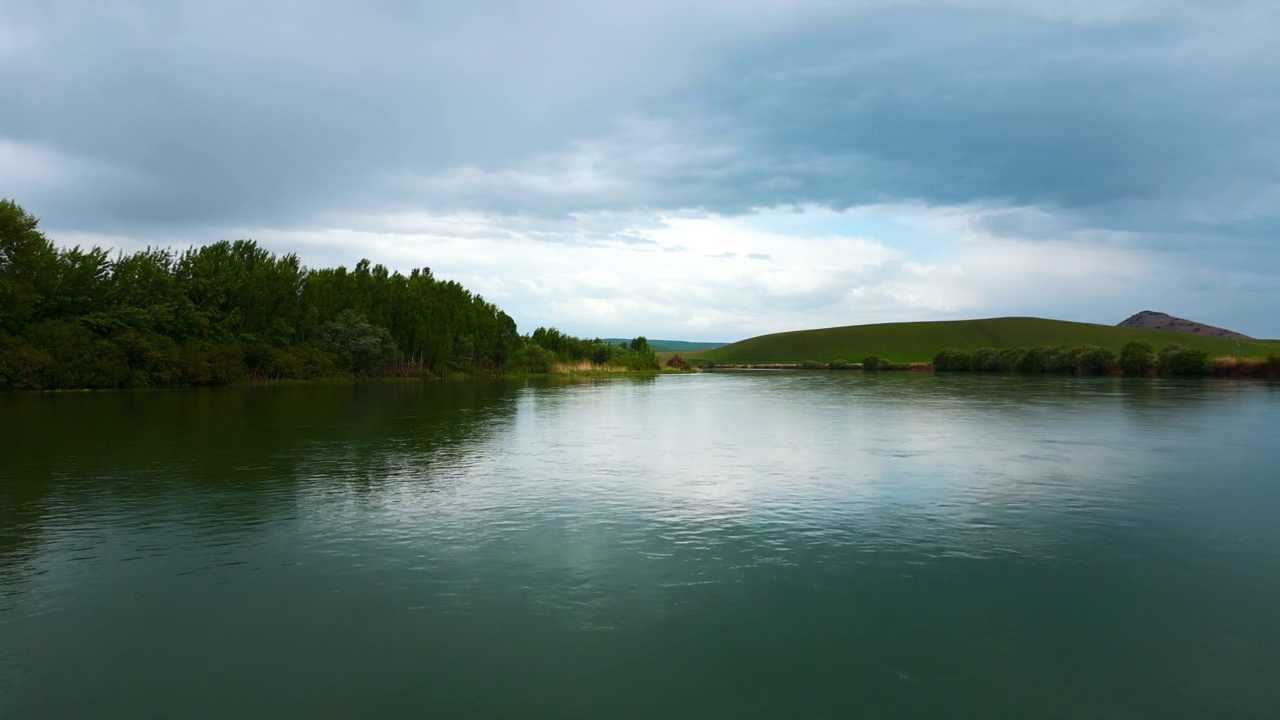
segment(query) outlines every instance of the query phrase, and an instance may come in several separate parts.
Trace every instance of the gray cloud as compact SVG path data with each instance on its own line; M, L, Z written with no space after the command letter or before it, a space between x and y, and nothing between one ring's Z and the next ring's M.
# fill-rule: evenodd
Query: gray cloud
M849 207L886 203L972 207L970 231L980 236L1174 253L1205 275L1176 282L1190 293L1222 288L1256 300L1276 297L1270 268L1280 260L1280 48L1280 9L1273 2L928 0L839 3L760 0L690 4L673 0L628 4L579 2L377 3L355 6L282 0L88 4L66 0L0 0L0 194L14 197L57 228L143 237L218 235L239 228L346 228L455 238L500 236L563 245L659 250L641 231L675 215L739 215L770 207Z
M690 10L675 2L602 7L586 2L469 4L382 2L361 10L293 2L129 3L7 2L0 8L13 48L0 57L0 83L9 101L0 110L3 137L111 169L133 180L94 194L74 184L41 192L59 215L88 223L229 224L300 221L326 208L419 207L558 214L584 210L700 207L727 213L792 203L842 207L907 198L944 205L984 200L1010 205L1045 205L1084 215L1089 225L1271 233L1277 172L1280 99L1273 88L1280 57L1272 42L1280 13L1268 2L1235 2L1208 8L1192 3L1084 3L1069 11L1038 3L970 2L860 3L838 8L821 4L733 3Z

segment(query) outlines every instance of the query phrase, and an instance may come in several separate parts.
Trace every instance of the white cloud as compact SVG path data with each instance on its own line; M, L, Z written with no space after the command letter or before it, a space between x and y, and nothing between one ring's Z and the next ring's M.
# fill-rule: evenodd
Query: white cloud
M510 313L525 333L542 324L585 336L646 336L678 339L731 340L769 332L860 323L1026 314L1111 323L1148 306L1166 284L1171 270L1158 252L1094 244L1001 236L978 229L974 218L991 211L980 208L925 208L917 206L882 206L872 220L887 220L931 239L927 248L859 234L824 233L814 236L794 231L807 224L866 223L869 211L762 211L750 216L582 216L580 234L593 240L578 242L570 225L554 228L560 242L533 242L538 226L527 218L452 216L378 217L366 228L305 230L243 229L236 237L253 237L271 250L294 249L309 266L349 265L364 257L401 271L427 266L439 277L457 280ZM612 244L601 240L616 235L641 237L648 244ZM62 242L92 242L93 235L55 235ZM128 239L108 238L108 244L129 249ZM767 250L768 262L748 257Z
M727 339L769 331L861 322L1031 313L1109 323L1148 306L1256 334L1275 335L1278 174L1275 2L1232 0L1227 9L1189 1L928 0L587 3L488 6L441 3L341 7L300 2L149 3L0 2L0 85L14 102L0 103L0 190L16 198L67 241L90 242L95 231L116 248L250 236L314 265L351 264L364 255L400 270L426 266L504 306L526 330L547 323L578 333Z

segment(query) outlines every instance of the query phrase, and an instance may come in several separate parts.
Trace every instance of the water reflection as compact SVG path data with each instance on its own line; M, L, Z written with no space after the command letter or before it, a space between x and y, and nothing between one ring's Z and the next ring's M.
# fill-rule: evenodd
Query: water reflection
M1280 495L1268 472L1280 458L1269 432L1279 398L1270 384L842 373L719 373L650 379L288 387L216 391L0 396L0 417L23 419L1 445L14 476L0 485L0 649L0 714L134 714L183 707L208 692L206 708L260 714L610 715L937 716L1271 715L1280 705L1280 628L1270 608L1280 597L1280 532L1272 520Z

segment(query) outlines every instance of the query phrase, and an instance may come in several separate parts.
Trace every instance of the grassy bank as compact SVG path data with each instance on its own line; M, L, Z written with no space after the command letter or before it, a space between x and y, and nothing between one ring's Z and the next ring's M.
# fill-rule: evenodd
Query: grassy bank
M722 364L798 364L808 361L830 362L842 359L853 361L869 356L891 359L895 363L929 363L941 348L957 348L971 351L988 347L998 348L1095 345L1117 353L1130 341L1145 341L1158 348L1173 342L1204 353L1211 357L1262 357L1280 351L1280 340L1241 341L1156 330L1137 329L1025 317L974 320L873 324L771 334L748 339L719 348L685 356Z

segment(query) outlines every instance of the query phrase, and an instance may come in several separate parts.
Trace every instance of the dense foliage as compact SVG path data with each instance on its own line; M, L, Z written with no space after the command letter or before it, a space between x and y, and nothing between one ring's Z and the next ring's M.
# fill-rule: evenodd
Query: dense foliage
M530 338L522 338L510 316L455 282L438 280L425 267L404 275L363 259L353 268L307 269L293 253L278 257L249 240L225 241L180 252L154 248L113 257L104 249L57 248L39 231L36 219L11 200L0 200L0 389L136 387L217 384L263 379L422 374L479 370L549 371L552 362L585 359L656 369L657 359L641 337L625 348L581 340L541 328Z
M1280 356L1274 354L1266 360L1244 361L1233 358L1221 358L1211 362L1206 352L1171 343L1158 352L1146 341L1132 341L1123 346L1119 355L1105 348L1093 345L1007 349L984 348L971 352L948 348L936 354L933 361L935 371L969 371L1076 374L1082 375L1122 374L1127 376L1164 375L1229 375L1268 376L1280 373Z
M527 337L527 341L531 348L526 350L525 357L534 356L539 358L539 363L573 363L618 367L635 371L650 371L661 368L656 353L649 345L645 337L637 337L629 342L619 341L616 345L600 339L587 340L567 335L554 328L540 328ZM527 368L527 372L545 372L548 370ZM537 352L534 348L540 348L546 352Z

